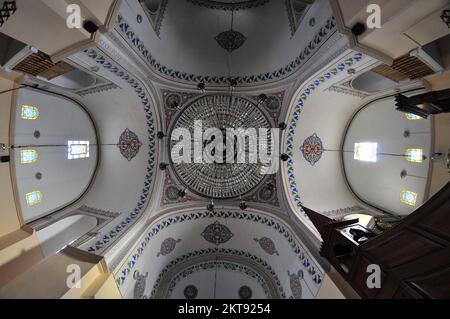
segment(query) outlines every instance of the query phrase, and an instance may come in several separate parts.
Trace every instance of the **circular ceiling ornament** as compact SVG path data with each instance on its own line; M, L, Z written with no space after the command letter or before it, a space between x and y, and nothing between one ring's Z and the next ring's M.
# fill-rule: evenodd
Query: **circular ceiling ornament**
M234 1L230 0L186 0L193 4L211 9L220 10L232 11L233 10L241 10L248 9L261 6L266 4L271 0L238 0Z
M136 134L127 128L121 135L117 144L117 146L119 149L123 157L130 161L135 157L136 157L139 152L139 150L142 146L142 144Z
M166 106L171 109L176 109L180 106L182 102L182 98L179 94L173 93L172 93L168 95L165 100Z
M276 96L272 95L271 95L269 96L268 96L265 102L266 107L271 111L273 112L278 110L280 106L280 101Z
M236 198L253 190L264 179L263 168L269 166L263 164L260 160L261 154L258 153L261 148L262 135L259 130L263 128L267 135L263 138L267 140L269 157L272 151L271 145L272 141L270 132L271 126L267 118L255 103L241 97L219 94L204 96L196 100L186 107L178 116L172 125L171 136L169 143L171 165L175 174L184 186L196 194L204 197L217 199ZM180 151L179 143L183 142L183 138L173 133L181 130L189 131L190 135L188 143L190 155ZM245 130L249 135L242 134L238 136L238 129ZM249 143L250 138L255 141L255 145ZM211 133L211 129L215 129L215 133Z
M251 299L252 295L252 291L250 287L246 286L241 286L238 292L240 298L243 299Z
M170 186L166 188L166 197L171 201L176 201L180 198L179 193L179 189L177 187L173 186Z
M315 132L314 134L306 139L300 149L306 161L310 163L313 167L322 157L324 151L323 146L322 140L320 138Z
M184 290L184 295L186 299L195 299L197 297L198 293L198 289L193 285L188 285Z

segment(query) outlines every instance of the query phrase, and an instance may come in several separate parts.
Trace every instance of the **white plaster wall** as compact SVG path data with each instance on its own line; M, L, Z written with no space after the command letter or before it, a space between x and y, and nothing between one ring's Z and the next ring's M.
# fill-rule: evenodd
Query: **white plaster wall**
M298 127L294 141L294 152L295 174L301 200L305 206L319 212L324 212L336 209L354 206L357 202L346 186L341 166L340 149L344 132L348 121L361 102L360 98L349 95L324 90L311 96L305 106L298 122ZM324 151L321 159L313 166L305 160L300 149L306 139L315 133L322 139Z
M353 190L362 199L372 205L396 214L406 215L416 210L426 199L426 188L431 155L431 120L406 121L404 114L395 110L395 102L394 97L388 97L372 103L357 114L350 126L343 149L350 152L344 154L344 161L347 177ZM379 155L376 163L357 161L353 157L354 143L369 142L378 143L378 153L383 153L403 155L408 148L422 148L427 159L422 163L411 163L401 156L387 156ZM400 202L400 192L405 188L418 194L417 205L413 207ZM403 179L399 176L402 170L406 170L409 175L417 176ZM410 138L405 138L403 133L408 129L411 133Z
M97 226L97 219L91 216L83 215L76 215L67 217L45 228L36 232L37 237L38 237L43 254L48 257L56 253L67 245L81 237L90 230Z
M313 210L324 213L324 212L350 208L357 204L357 200L346 187L339 153L345 128L352 115L363 102L361 98L347 92L336 92L336 90L328 90L331 86L348 82L354 77L372 67L376 62L370 57L348 50L301 84L291 102L285 121L289 125L282 138L282 150L286 152L291 156L288 162L281 167L283 181L287 198L290 200L290 207L302 223L306 225L316 237L321 238L319 233L299 205L303 205ZM312 166L304 157L301 151L301 147L304 143L305 139L315 133L322 141L323 150L321 159ZM354 70L354 76L348 73L349 67ZM298 103L302 98L303 104Z
M83 200L84 204L90 207L117 212L128 212L134 209L141 193L145 180L149 146L145 114L142 105L133 92L124 87L124 89L117 89L86 96L85 101L96 122L101 143L101 149L102 155L95 180L90 191ZM135 133L142 144L137 155L130 161L123 157L117 146L120 136L127 128Z
M120 11L135 32L159 63L175 70L200 75L228 76L228 65L229 53L218 45L215 38L219 33L230 29L231 21L231 11L215 10L196 5L186 1L169 1L166 10L159 37L155 33L142 8L137 1L123 1ZM235 12L233 29L242 33L246 36L247 40L242 47L232 53L230 59L231 75L251 75L274 71L292 62L315 36L319 30L332 15L328 0L318 0L305 16L295 35L292 38L285 1L275 0L261 6ZM138 24L136 20L136 14L141 14L144 18L142 23ZM308 22L312 16L316 19L315 27L310 27Z
M121 266L113 272L118 281L125 271L125 281L118 285L124 298L132 298L134 286L136 282L133 278L133 272L138 271L142 274L148 273L145 295L150 296L154 283L160 273L169 262L185 254L209 248L228 248L248 252L266 261L276 273L287 296L292 296L288 271L292 274L297 274L299 270L303 270L305 279L301 281L303 291L302 298L306 299L313 298L321 286L313 281L313 276L308 273L308 267L304 266L286 237L276 229L289 229L289 227L278 219L263 213L257 213L262 221L265 218L272 219L274 223L278 223L278 228L249 220L229 217L198 217L189 221L179 222L164 227L165 221L176 218L176 216L185 216L199 211L195 210L171 215L165 217L148 228L145 234L156 227L164 228L146 244L144 249L140 254L138 250L145 239L145 235L138 241L136 247L131 251L131 255L126 258ZM234 235L228 242L217 246L205 240L201 235L205 228L216 221L217 221L229 228ZM274 242L280 256L267 254L253 238L270 237ZM157 257L162 242L170 236L176 240L181 239L171 254ZM316 273L323 277L323 271L300 241L295 237L295 242L299 245L312 266L316 269ZM129 263L138 252L137 262L134 267L129 268Z
M39 158L36 164L20 164L20 147L14 150L15 177L17 188L17 194L22 213L23 219L27 222L37 219L65 206L77 199L85 192L94 174L97 162L97 141L94 126L87 113L77 104L67 99L51 94L30 89L20 89L17 94L16 110L14 128L14 146L35 149L39 152ZM90 158L68 160L67 155L67 140L82 141L90 141ZM23 120L20 116L22 105L38 106L40 110L40 117L36 120ZM43 195L43 201L36 206L28 207L25 194L39 189ZM42 173L42 179L38 180L34 177L37 172ZM40 138L36 139L33 134L36 130L40 132Z

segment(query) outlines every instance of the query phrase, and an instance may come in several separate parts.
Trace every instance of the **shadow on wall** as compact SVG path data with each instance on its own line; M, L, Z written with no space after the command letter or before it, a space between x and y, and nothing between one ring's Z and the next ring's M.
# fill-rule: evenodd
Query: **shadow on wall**
M42 251L45 257L51 256L71 243L84 235L98 225L98 221L95 217L83 215L75 215L73 216L67 217L41 230L37 231L37 236L41 245Z

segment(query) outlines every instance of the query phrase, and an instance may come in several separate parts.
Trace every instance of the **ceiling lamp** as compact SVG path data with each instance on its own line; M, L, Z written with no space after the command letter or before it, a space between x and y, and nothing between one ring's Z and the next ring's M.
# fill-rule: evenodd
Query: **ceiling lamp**
M215 37L215 39L220 47L221 47L226 50L230 53L238 49L246 42L247 38L241 33L237 31L233 30L234 20L234 9L235 11L234 1L232 1L232 17L230 30L223 32L222 32Z
M197 86L198 90L199 90L203 93L205 93L206 86L204 82L200 82Z
M187 189L182 189L184 190L180 190L178 191L178 195L180 198L184 198L186 195L186 193Z
M211 199L211 203L207 205L207 210L211 212L213 212L215 207L214 204L213 199Z
M285 154L282 154L280 157L280 158L283 162L287 162L289 159L289 155Z

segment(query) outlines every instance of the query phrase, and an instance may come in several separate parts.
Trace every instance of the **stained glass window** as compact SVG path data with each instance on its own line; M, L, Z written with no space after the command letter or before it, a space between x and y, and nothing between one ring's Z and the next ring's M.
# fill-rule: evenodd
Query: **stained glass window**
M403 190L400 194L400 198L401 202L410 206L415 206L416 204L418 194L410 191L408 190Z
M42 202L43 196L42 192L38 190L26 194L26 199L28 206L32 207Z
M21 112L21 118L27 120L37 120L39 117L40 116L39 107L35 106L32 106L22 105Z
M378 144L376 143L355 143L354 158L356 160L368 162L376 162L377 160L377 154Z
M35 150L22 150L20 151L21 157L21 164L31 164L37 162L38 158L38 152Z
M409 120L413 120L411 121L418 120L422 119L422 117L421 117L411 113L406 113L408 114L405 114L406 119Z
M89 141L68 141L68 158L69 160L76 159L88 158L89 156Z
M407 161L417 163L422 163L424 159L423 154L423 150L421 149L407 149L406 153L405 154Z

